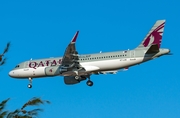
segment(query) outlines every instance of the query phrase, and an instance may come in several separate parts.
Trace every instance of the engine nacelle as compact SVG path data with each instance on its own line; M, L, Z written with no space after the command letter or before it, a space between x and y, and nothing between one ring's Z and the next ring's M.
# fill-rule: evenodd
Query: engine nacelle
M60 75L59 68L59 66L52 66L54 67L50 66L52 67L46 67L45 70L45 74L49 76L53 76Z
M61 75L62 73L67 71L67 68L60 68L59 71Z
M65 76L64 79L64 83L68 85L76 84L80 82L81 81L86 80L86 77L80 77L78 81L77 79L76 81L75 76Z

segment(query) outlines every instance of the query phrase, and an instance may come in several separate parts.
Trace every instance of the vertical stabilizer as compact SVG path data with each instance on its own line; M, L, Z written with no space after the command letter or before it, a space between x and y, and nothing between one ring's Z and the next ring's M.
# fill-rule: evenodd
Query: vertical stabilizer
M163 31L164 33L165 20L159 20L157 21L156 22L149 32L141 43L136 49L149 48L153 45L157 45L159 49L162 41Z

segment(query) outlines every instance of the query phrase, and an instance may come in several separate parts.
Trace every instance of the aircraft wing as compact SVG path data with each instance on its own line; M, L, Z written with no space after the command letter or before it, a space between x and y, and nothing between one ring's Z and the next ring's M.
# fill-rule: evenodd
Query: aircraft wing
M79 61L78 63L79 58L78 53L76 50L75 43L79 32L78 30L72 39L70 43L67 47L65 51L64 55L61 62L61 68L64 69L68 69L65 71L72 71L73 68L79 68L80 66Z

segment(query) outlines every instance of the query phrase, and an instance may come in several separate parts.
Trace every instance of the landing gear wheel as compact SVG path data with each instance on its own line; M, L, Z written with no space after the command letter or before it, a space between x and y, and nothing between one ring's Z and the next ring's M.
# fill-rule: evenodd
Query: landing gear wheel
M93 86L93 82L89 80L85 83L89 86Z
M32 88L32 85L30 84L28 84L28 88Z
M32 78L31 77L28 78L30 82L28 85L28 88L32 88Z
M78 76L73 77L77 80L79 80L80 77Z

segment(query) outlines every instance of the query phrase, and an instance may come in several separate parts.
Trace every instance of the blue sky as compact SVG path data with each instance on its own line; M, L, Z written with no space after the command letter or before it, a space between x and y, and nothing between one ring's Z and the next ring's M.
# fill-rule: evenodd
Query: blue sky
M34 0L28 1L18 0L16 1L0 1L0 49L2 52L7 42L11 41L11 46L10 50L6 56L8 59L6 65L0 68L0 101L8 98L12 98L7 107L9 109L20 108L20 106L34 96L51 101L51 105L43 105L44 112L39 115L43 118L49 118L53 116L53 118L77 118L81 117L86 118L119 118L157 118L161 117L166 118L180 118L180 89L179 70L178 65L180 37L179 29L180 25L180 2L177 0L166 1L162 0L149 0L148 2L143 0L100 0L93 0L89 1L77 0L76 1L70 0L63 1L55 0L48 1L44 0ZM15 67L16 64L31 59L36 59L50 57L55 57L63 55L66 47L76 31L80 31L79 36L77 40L76 47L80 54L113 51L131 49L135 48L139 44L157 19L166 19L166 24L161 47L170 48L173 56L165 56L142 64L138 66L131 67L128 71L119 73L115 75L93 75L91 78L94 83L94 87L88 87L85 81L73 86L68 86L64 84L63 77L56 77L40 79L33 79L33 89L27 89L28 80L23 80L13 79L8 76L8 72Z

